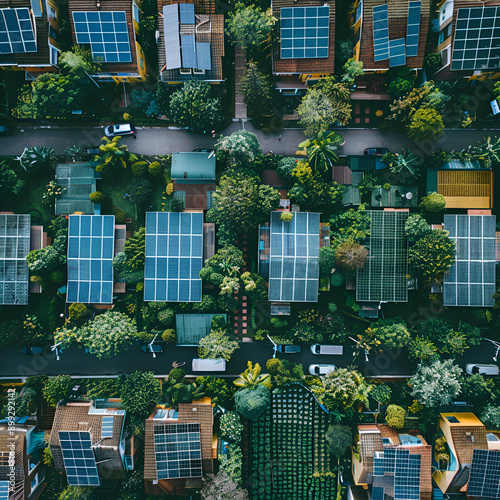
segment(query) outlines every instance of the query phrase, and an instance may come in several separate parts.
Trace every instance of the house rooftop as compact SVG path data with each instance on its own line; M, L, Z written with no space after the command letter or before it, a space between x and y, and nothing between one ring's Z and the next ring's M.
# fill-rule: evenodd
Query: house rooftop
M216 177L216 156L211 152L180 152L176 153L172 153L171 178L178 182L182 180L189 181L214 181Z

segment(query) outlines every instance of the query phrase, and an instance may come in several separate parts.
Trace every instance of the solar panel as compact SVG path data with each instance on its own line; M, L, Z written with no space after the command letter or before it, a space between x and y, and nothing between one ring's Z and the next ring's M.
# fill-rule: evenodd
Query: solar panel
M456 70L497 69L500 65L500 6L486 7L466 8L458 9L452 54L451 69Z
M178 5L180 18L180 24L188 24L195 25L195 11L193 3L180 3L176 5Z
M200 429L200 423L188 423L166 424L154 422L154 445L157 476L157 480L166 479L202 477L202 463Z
M29 273L26 258L30 250L30 240L31 220L30 215L0 214L0 304L11 305L28 305Z
M204 70L211 70L211 54L210 43L204 42L196 42L197 69Z
M4 8L0 10L0 54L24 53L37 51L36 40L30 13L28 8Z
M373 7L373 27L374 49L374 61L376 62L388 59L389 57L389 39L388 16L388 7L386 4Z
M318 298L319 268L320 213L295 212L292 221L288 222L281 221L281 212L271 212L270 243L269 301L317 302Z
M8 500L9 494L9 481L0 481L0 500Z
M281 50L280 55L281 59L320 58L329 58L329 34L330 12L329 6L308 6L306 7L293 7L281 8L280 21Z
M467 497L476 497L484 499L500 499L500 451L496 450L492 450L474 449L467 491Z
M195 41L195 34L181 34L180 37L181 43L182 65L183 68L197 68L196 46Z
M398 66L405 65L406 60L405 59L405 41L404 37L399 39L389 40L389 49L390 67L394 67Z
M33 11L33 15L37 18L42 16L42 9L41 0L31 0L31 7Z
M100 484L94 452L92 445L90 432L76 431L59 431L59 440L68 482L69 486L99 486Z
M132 61L127 20L125 11L72 11L77 44L90 45L94 61L100 61L108 63L127 63Z
M456 242L457 252L454 264L452 265L449 273L445 275L443 287L443 300L445 306L459 306L492 307L495 301L492 296L496 290L496 216L466 215L444 215L444 227L449 233L449 237Z
M413 57L417 56L418 52L419 31L420 27L421 7L421 0L417 1L409 1L408 16L407 32L406 43L406 57Z
M404 230L404 226L410 212L393 211L366 211L371 221L370 236L366 245L369 251L364 267L357 272L356 287L356 300L360 301L377 302L383 301L392 302L407 302L408 298L407 276L408 272L408 245Z
M145 301L190 302L200 302L202 297L201 279L199 273L203 266L203 213L147 212L146 217L146 249L144 295Z
M177 4L163 5L163 30L165 42L166 70L182 68L179 29L179 12Z
M112 262L114 254L114 216L88 215L69 215L67 266L68 270L67 302L94 303L112 304L113 299L113 269Z
M102 417L101 436L101 438L111 438L113 435L113 431L114 417L112 416L104 416L106 417Z
M363 0L360 0L358 6L356 10L355 23L356 24L360 19L362 15L363 9Z

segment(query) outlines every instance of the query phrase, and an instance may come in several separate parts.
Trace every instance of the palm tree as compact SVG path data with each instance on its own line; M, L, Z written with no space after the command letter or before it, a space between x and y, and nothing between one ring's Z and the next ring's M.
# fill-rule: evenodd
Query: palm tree
M299 147L304 147L307 153L309 166L316 172L325 172L329 170L338 159L336 152L337 146L343 143L344 139L342 135L335 132L329 132L327 136L325 132L320 132L313 137L299 144Z
M254 366L251 361L248 361L248 368L241 374L239 378L233 381L234 384L240 388L253 389L260 384L264 385L265 387L270 388L270 374L261 374L261 367L257 362Z
M18 159L20 161L21 165L26 171L30 170L32 171L37 170L42 167L46 167L50 168L53 166L53 162L57 159L54 149L49 147L35 147L31 148L26 148L23 153Z
M418 178L420 174L418 170L419 157L408 151L402 150L402 154L396 153L397 154L388 153L382 157L382 161L388 164L391 172L395 174L400 174L402 177L409 176L414 179Z
M125 159L128 153L128 147L125 145L118 145L121 138L120 136L116 136L111 140L106 137L102 138L103 143L99 147L99 154L95 157L95 161L100 161L96 168L96 171L101 172L105 167L112 166L119 166L126 168L127 165Z

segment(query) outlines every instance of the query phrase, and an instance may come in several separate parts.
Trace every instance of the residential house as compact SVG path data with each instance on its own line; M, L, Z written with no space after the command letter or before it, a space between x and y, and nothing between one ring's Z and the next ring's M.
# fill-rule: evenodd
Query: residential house
M441 66L436 74L439 79L448 78L465 77L482 79L487 78L496 79L500 78L500 0L441 0L438 5L439 9L439 34L436 50L441 56Z
M132 470L136 457L138 445L133 436L128 436L125 426L125 420L126 412L122 407L119 399L103 399L94 401L76 400L61 402L57 406L49 444L56 468L65 471L69 485L88 486L98 486L107 481L125 478L124 470Z
M396 430L385 424L364 424L358 426L357 444L353 450L353 476L355 485L360 486L366 489L371 488L371 498L382 500L430 500L432 496L432 481L431 477L432 449L421 435L399 434Z
M181 3L169 0L159 0L158 5L159 10L158 23L159 38L158 43L158 53L160 77L162 82L170 84L177 84L194 79L216 84L223 83L222 60L224 53L224 15L215 13L215 1L189 1Z
M208 335L211 330L211 324L213 316L223 316L227 323L227 315L211 314L176 314L176 325L177 345L188 346L198 346L200 340Z
M141 12L138 0L78 0L68 0L68 7L74 43L90 48L94 61L101 63L101 71L90 76L96 80L100 80L131 83L146 80L147 72L144 52L137 40Z
M274 46L272 59L273 73L276 77L276 88L284 94L296 94L305 92L308 82L315 82L320 79L334 73L335 51L335 2L331 0L272 0L272 14L278 19L279 25L280 41L278 45Z
M19 417L14 420L13 425L6 419L0 421L0 497L4 499L35 500L39 498L45 486L45 468L42 455L44 447L44 432L39 432L35 422L27 417ZM14 472L14 478L10 475Z
M27 80L34 80L40 74L57 70L58 56L60 51L58 18L59 13L57 0L0 0L0 68L25 71Z
M423 67L430 14L430 0L356 0L351 19L354 32L354 59L363 62L363 68L365 72L384 72L393 67L406 66L415 70Z
M213 473L213 459L217 457L217 441L213 435L213 409L210 398L204 398L198 401L187 404L180 403L177 410L157 407L145 422L144 463L144 470L145 490L147 494L160 495L185 495L194 490L201 488L202 475Z
M469 481L467 487L467 498L471 500L496 499L500 499L500 453L499 449L493 450L474 449L470 470Z

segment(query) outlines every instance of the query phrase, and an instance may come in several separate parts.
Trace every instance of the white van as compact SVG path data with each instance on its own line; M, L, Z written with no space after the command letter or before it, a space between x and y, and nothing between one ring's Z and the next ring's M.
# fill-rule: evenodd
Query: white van
M311 353L318 355L343 355L343 345L325 345L315 344L311 346Z
M202 359L196 358L192 360L192 371L207 372L224 372L226 369L226 363L225 359L221 358L217 359Z
M477 374L494 376L495 375L499 375L500 370L498 366L493 364L466 364L465 371L469 374Z

